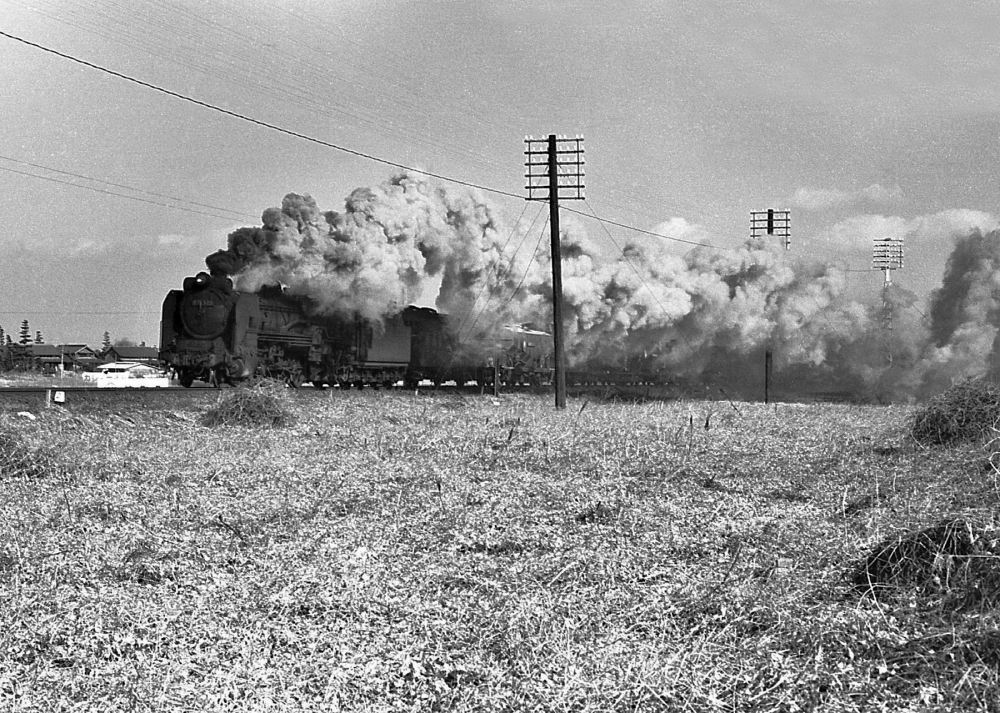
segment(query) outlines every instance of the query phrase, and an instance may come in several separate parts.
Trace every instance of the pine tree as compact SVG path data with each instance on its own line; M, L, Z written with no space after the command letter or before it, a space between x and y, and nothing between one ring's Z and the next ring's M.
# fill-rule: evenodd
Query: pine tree
M0 346L4 345L6 342L6 335L4 330L1 325L0 328Z
M110 333L106 330L103 335L102 348L104 350L106 350L112 346L112 343Z
M22 322L20 332L19 344L24 345L30 344L32 340L31 341L29 322L26 318Z
M35 344L44 344L44 340L41 332L40 331L36 331L36 333L34 341Z

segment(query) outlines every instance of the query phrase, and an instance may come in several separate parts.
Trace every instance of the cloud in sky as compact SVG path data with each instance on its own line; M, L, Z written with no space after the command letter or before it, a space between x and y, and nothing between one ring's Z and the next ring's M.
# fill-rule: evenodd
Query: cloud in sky
M870 259L874 240L900 239L904 241L904 267L899 279L923 299L928 299L932 290L940 285L946 258L953 250L956 240L978 231L984 234L997 229L1000 223L995 215L982 211L967 209L950 209L908 218L882 215L854 215L838 222L816 235L815 242L822 250L842 256L855 270L871 265Z
M834 189L814 188L803 187L796 190L790 201L791 207L798 208L809 211L820 211L865 203L880 205L890 204L902 200L903 194L899 187L887 188L876 183L859 190L847 191Z
M680 239L685 241L699 243L709 243L712 237L706 227L700 224L692 223L681 217L673 217L658 224L650 231L666 237Z
M965 209L952 209L908 219L898 216L870 215L855 215L838 222L818 235L817 239L830 244L839 246L845 250L857 248L870 248L874 239L901 238L911 245L935 246L943 251L951 238L957 235L964 235L975 229L985 232L998 228L998 219L988 212Z

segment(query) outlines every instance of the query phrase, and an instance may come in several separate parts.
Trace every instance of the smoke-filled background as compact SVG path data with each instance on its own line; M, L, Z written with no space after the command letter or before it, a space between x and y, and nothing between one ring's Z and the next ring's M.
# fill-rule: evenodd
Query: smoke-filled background
M895 400L925 397L964 377L994 373L1000 315L1000 231L957 233L941 284L923 305L915 294L894 284L884 293L893 314L891 330L884 328L884 302L852 294L844 270L789 254L774 240L753 240L734 250L697 246L681 257L668 251L663 242L645 240L627 243L611 258L590 239L579 220L564 218L561 238L568 356L571 365L620 365L638 355L686 383L752 392L763 377L763 353L771 350L777 388L788 393L826 391ZM228 235L228 247L205 258L212 273L232 276L238 289L253 291L264 285L282 285L313 312L380 320L396 314L437 286L436 304L469 349L490 343L497 325L519 323L551 328L549 230L523 220L508 226L479 190L441 186L421 174L403 172L376 187L355 189L339 209L324 210L308 195L289 193L278 207L264 210L260 226L241 228Z

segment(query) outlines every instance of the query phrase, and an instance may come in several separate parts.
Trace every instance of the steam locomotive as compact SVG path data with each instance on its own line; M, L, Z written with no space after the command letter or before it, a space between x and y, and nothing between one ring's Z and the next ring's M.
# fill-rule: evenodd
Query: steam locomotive
M431 308L410 307L378 323L358 318L306 314L302 302L289 296L279 287L265 287L256 292L235 291L229 278L201 273L184 280L182 289L169 291L162 308L160 361L175 372L182 386L190 387L196 379L213 384L235 383L257 376L277 378L296 388L308 382L318 387L335 384L342 387L374 385L389 386L402 381L410 387L422 381L490 384L494 382L538 384L551 383L553 343L550 334L520 326L506 326L497 331L495 343L473 349L458 343L444 316Z

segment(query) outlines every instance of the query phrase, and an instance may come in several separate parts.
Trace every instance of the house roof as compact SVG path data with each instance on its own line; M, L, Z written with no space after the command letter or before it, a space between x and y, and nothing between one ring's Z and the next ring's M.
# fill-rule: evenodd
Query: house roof
M120 360L151 359L158 359L159 355L159 350L155 347L143 347L139 346L125 347L126 346L119 347L113 346L106 352L113 352L118 355Z
M63 353L56 345L46 344L32 344L34 343L26 345L27 353L35 357L54 357L58 358L62 357Z
M96 355L97 351L85 344L61 344L57 346L63 353L70 354L77 354L81 352L86 352L90 355Z

